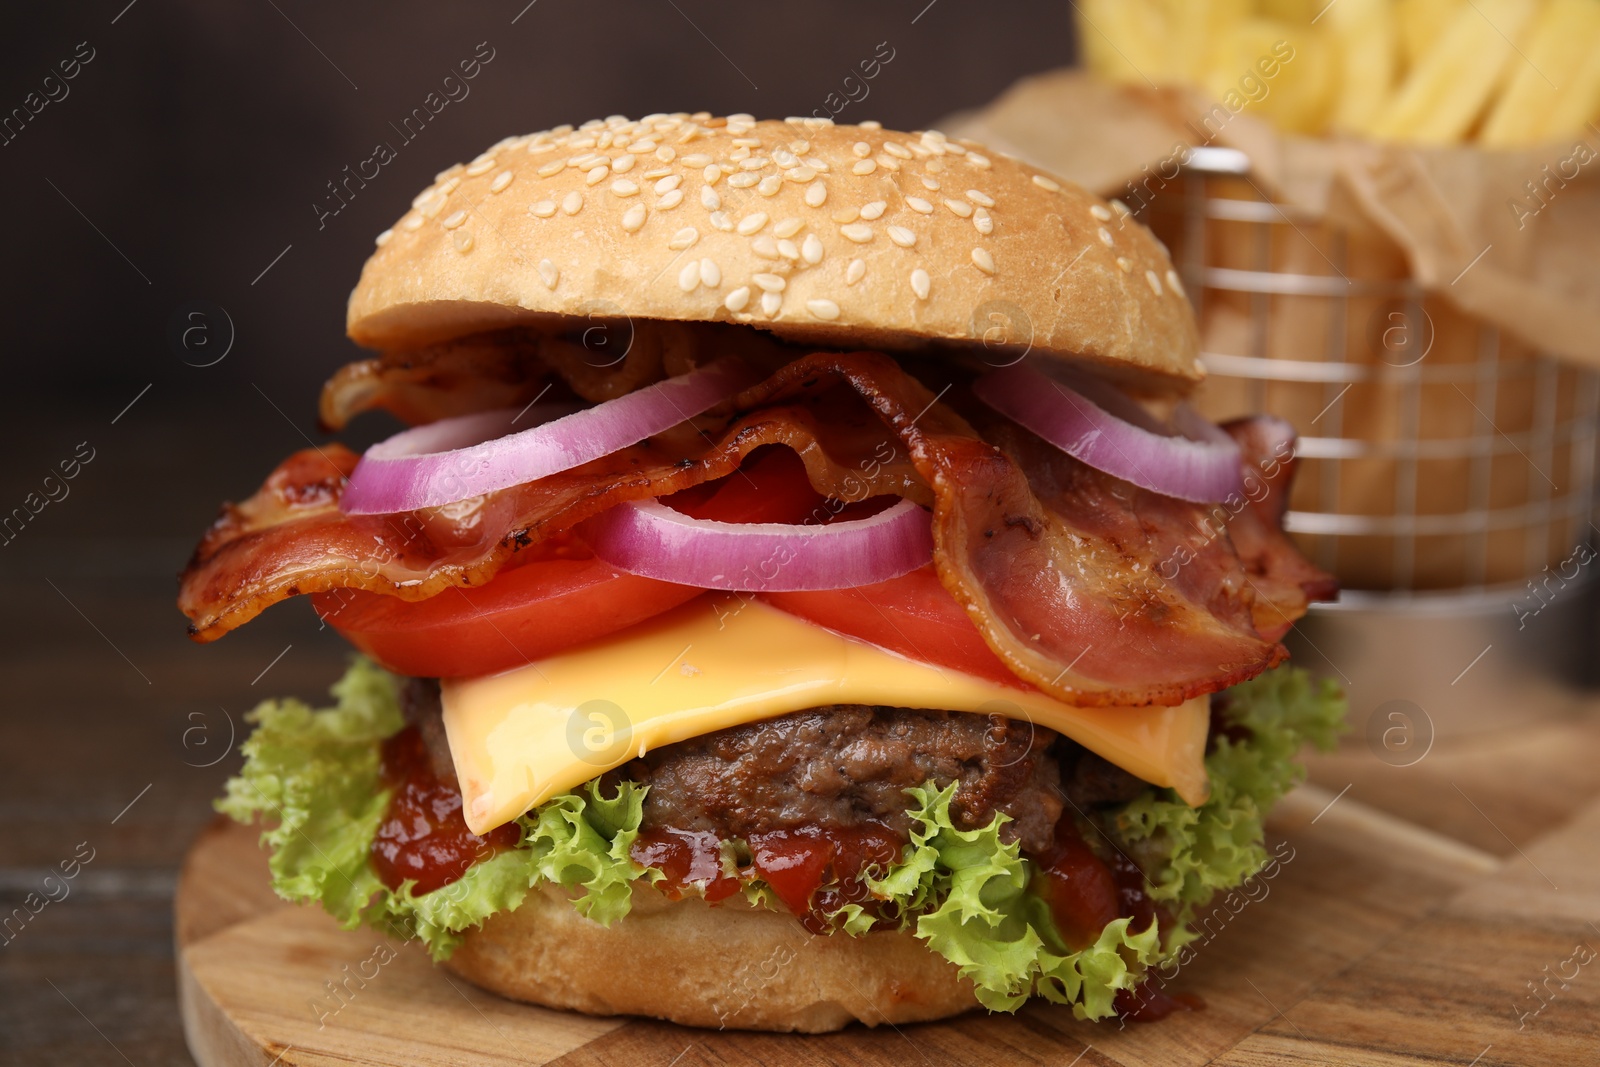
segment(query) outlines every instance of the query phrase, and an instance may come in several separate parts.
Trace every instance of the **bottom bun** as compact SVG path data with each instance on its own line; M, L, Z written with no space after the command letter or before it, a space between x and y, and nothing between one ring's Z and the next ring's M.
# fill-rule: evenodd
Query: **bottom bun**
M737 896L713 906L694 896L673 902L653 888L635 885L631 913L608 928L581 916L561 889L547 884L531 892L518 909L493 915L480 929L470 931L446 966L475 984L511 999L598 1015L632 1014L701 1027L818 1033L837 1030L856 1020L871 1026L941 1019L978 1006L970 982L958 976L957 969L907 932L875 931L860 937L809 934L794 917L754 906Z

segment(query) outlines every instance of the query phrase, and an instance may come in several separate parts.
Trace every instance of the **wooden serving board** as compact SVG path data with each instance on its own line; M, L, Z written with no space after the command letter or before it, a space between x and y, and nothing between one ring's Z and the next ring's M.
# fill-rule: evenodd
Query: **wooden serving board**
M688 1029L650 1021L571 1015L505 1001L433 966L418 947L389 942L370 930L342 931L321 911L287 905L271 894L256 831L219 821L202 834L188 857L175 903L180 997L189 1046L202 1067L269 1067L274 1064L445 1065L621 1065L625 1067L768 1064L1107 1065L1418 1064L1600 1064L1600 959L1582 965L1576 945L1600 946L1600 805L1593 800L1559 830L1506 859L1312 786L1287 797L1269 825L1268 844L1286 858L1257 901L1216 908L1173 988L1201 994L1207 1007L1154 1024L1080 1023L1059 1007L1038 1004L1012 1017L975 1012L947 1022L803 1036ZM341 1003L328 990L348 974L367 975Z

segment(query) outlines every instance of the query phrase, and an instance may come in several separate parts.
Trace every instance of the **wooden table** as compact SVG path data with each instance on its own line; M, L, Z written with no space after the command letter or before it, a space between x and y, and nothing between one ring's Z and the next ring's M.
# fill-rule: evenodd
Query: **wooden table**
M230 728L258 697L290 692L315 698L340 669L344 650L303 605L281 608L213 647L192 647L171 604L174 575L218 493L242 469L265 469L299 437L266 406L259 423L231 427L244 457L216 458L170 425L155 395L140 430L118 434L104 424L19 428L74 442L94 431L106 444L67 500L46 511L5 549L6 639L0 649L8 691L0 769L0 900L7 914L63 862L92 853L61 898L46 905L0 947L0 1063L190 1064L177 1015L171 900L184 851L211 818L208 804L237 760L226 751ZM1454 738L1442 714L1433 751L1408 769L1385 765L1359 739L1337 754L1312 760L1312 787L1289 802L1272 831L1297 851L1269 898L1232 918L1183 981L1207 997L1208 1010L1172 1025L1090 1028L1051 1008L1031 1008L1016 1020L973 1015L948 1026L857 1034L850 1051L857 1062L964 1064L985 1062L1124 1063L1600 1064L1600 967L1586 966L1535 1015L1529 985L1562 968L1580 942L1600 946L1600 715L1589 714L1470 739ZM840 1046L827 1040L690 1032L653 1024L602 1025L558 1055L558 1063L694 1064L837 1060ZM541 1062L529 1048L507 1051L495 1027L515 1026L527 1011L466 988L463 1030L510 1062ZM133 485L152 493L137 529L101 530L84 525L92 516L112 514ZM319 915L301 920L310 946L328 935ZM149 479L183 456L175 477Z

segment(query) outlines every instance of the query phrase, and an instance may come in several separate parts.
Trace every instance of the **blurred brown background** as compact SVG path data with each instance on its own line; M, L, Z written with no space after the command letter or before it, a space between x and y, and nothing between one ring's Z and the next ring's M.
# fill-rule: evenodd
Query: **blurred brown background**
M236 759L228 750L246 710L265 695L320 696L345 653L302 603L283 606L213 647L191 646L173 602L176 572L221 499L246 495L281 456L315 438L314 402L321 379L357 352L343 337L344 302L376 233L395 220L434 173L507 135L614 113L711 109L778 117L840 107L838 119L917 129L956 109L984 104L1016 78L1071 60L1071 6L1047 1L984 5L957 0L769 5L698 2L311 3L306 0L109 0L87 4L9 5L0 17L0 202L8 206L0 279L7 377L0 404L7 460L0 468L0 579L4 608L4 731L0 738L0 919L26 911L0 930L0 1063L188 1064L176 1013L169 904L177 864ZM406 146L393 128L485 41L494 59ZM381 140L396 144L399 156L321 228L314 203ZM44 895L44 876L75 857L93 856L58 900ZM873 81L844 83L883 41L894 55ZM60 480L60 463L77 459L76 478ZM357 430L356 444L382 431L376 424Z

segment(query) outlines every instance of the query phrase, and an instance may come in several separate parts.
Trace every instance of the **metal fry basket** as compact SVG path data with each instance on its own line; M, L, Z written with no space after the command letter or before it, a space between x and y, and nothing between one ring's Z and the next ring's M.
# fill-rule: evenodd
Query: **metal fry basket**
M1285 525L1313 560L1338 575L1346 591L1338 606L1320 607L1300 627L1298 657L1345 677L1357 719L1398 698L1463 729L1485 728L1569 703L1595 598L1590 572L1600 415L1600 375L1559 363L1424 290L1410 277L1403 253L1384 235L1315 218L1267 198L1239 151L1205 146L1149 205L1142 219L1168 244L1195 307L1209 376L1197 403L1214 420L1263 411L1286 417L1300 430L1299 469Z

